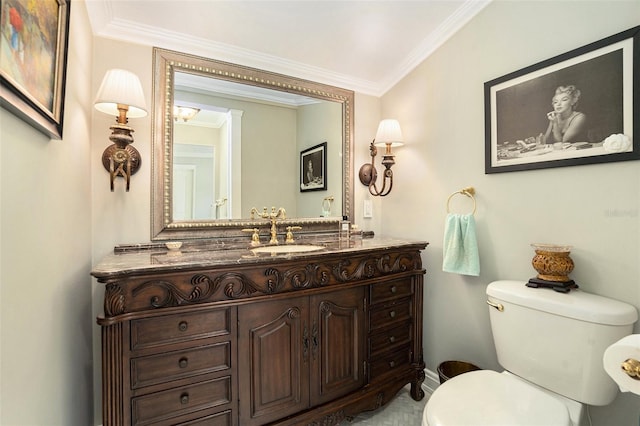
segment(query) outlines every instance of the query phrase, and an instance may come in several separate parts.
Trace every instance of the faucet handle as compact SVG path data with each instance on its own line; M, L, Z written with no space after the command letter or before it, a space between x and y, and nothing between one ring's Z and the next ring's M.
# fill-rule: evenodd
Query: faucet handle
M286 231L287 230L285 243L288 244L293 244L294 240L293 231L301 230L303 228L300 226L290 226L286 227Z
M250 232L252 233L251 240L251 245L252 247L259 246L260 244L259 236L259 232L258 228L245 228L247 229L242 229L243 232Z

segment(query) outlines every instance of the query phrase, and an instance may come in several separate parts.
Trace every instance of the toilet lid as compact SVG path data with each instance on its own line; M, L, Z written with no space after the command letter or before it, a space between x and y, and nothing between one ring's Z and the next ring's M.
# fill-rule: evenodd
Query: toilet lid
M459 375L441 384L429 399L425 409L423 426L461 426L504 425L513 426L520 425L571 426L568 408L556 398L515 377L489 370L480 370Z

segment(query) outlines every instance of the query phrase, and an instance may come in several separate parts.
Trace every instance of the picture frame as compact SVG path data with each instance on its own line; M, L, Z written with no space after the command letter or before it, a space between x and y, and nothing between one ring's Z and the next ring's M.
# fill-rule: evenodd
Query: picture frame
M300 152L300 192L327 190L327 142L323 142Z
M0 28L0 54L3 59L0 63L0 105L53 139L62 139L68 44L70 8L70 0L42 0L29 3L31 7L27 7L28 0L2 0Z
M485 117L485 174L640 159L640 141L634 139L634 129L640 130L639 115L633 108L640 108L639 70L640 66L640 26L639 26L484 83Z

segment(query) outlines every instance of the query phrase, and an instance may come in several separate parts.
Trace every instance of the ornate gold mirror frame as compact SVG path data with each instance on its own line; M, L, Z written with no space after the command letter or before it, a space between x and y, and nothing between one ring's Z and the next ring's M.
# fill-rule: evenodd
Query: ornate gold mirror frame
M348 90L266 71L158 48L154 48L153 55L154 68L153 79L153 116L152 143L153 147L151 221L151 240L160 240L208 238L219 238L243 235L242 229L265 225L264 221L249 219L249 211L242 213L247 215L247 219L240 218L185 221L177 221L173 219L172 206L172 177L174 77L176 72L183 72L210 78L281 91L339 103L342 105L342 148L343 190L342 216L352 217L353 183L353 132L354 92ZM337 230L339 218L319 218L289 218L281 222L289 226L302 226L305 232Z

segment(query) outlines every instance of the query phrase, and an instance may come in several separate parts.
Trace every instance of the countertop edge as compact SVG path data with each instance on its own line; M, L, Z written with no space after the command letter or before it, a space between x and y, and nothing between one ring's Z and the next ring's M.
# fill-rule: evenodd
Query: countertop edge
M224 250L199 250L183 253L179 251L165 250L152 251L148 250L134 251L129 251L122 253L112 253L104 257L92 268L91 275L101 281L110 281L118 278L165 272L178 272L227 266L231 265L246 266L276 263L289 260L294 261L315 258L321 259L343 253L364 253L397 248L423 250L430 244L425 241L383 237L376 237L359 241L352 241L349 247L340 246L338 241L335 246L327 245L326 249L319 251L273 255L266 253L258 255L251 255L250 248L239 248Z

